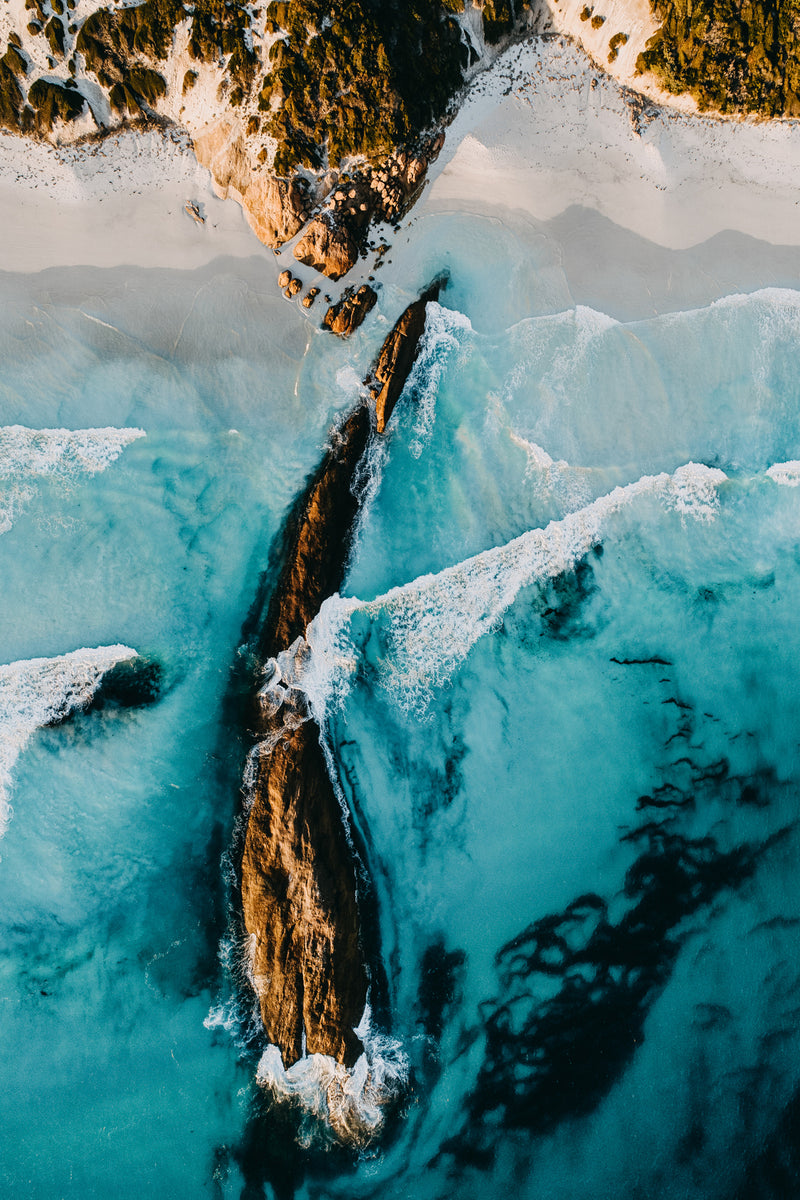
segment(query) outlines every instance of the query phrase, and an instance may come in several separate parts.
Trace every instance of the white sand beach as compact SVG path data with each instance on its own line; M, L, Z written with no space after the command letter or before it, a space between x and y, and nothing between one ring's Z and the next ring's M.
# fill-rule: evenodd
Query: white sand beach
M123 265L193 269L221 256L273 255L253 236L237 203L216 198L208 171L198 165L187 136L176 131L171 135L157 129L146 132L127 131L81 145L57 147L0 132L0 218L4 232L0 268L9 272L32 272L55 266L88 266L107 267ZM184 209L188 200L197 204L205 222L200 226Z
M609 302L630 292L632 306L655 310L705 302L727 292L800 281L800 123L740 121L692 117L671 109L647 110L640 119L625 90L565 37L554 36L514 46L474 80L448 133L422 198L397 235L387 230L397 254L376 276L385 284L404 286L401 245L413 243L415 222L430 215L462 211L530 225L558 240L573 299L602 302L615 274ZM276 275L290 259L290 247L278 258L256 240L236 202L216 198L209 173L196 163L187 134L126 132L80 146L58 148L0 134L0 213L5 233L1 268L13 272L33 272L52 266L136 266L193 269L220 257L260 257ZM340 286L361 281L374 269L371 258L358 265ZM206 221L199 226L184 210L187 201L196 201ZM304 277L331 292L330 281Z
M431 192L432 205L486 206L525 213L544 221L576 204L595 209L618 225L665 247L684 248L731 229L777 244L800 245L800 123L793 121L747 121L687 116L666 107L644 116L637 132L635 110L616 81L592 67L583 53L562 37L531 41L507 51L490 71L479 77L450 129Z

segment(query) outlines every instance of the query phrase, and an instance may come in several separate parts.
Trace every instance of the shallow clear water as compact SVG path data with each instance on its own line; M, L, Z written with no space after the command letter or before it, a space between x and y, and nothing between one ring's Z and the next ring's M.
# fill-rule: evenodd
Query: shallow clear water
M0 426L97 433L0 435L0 568L2 572L0 710L7 827L0 846L3 1186L14 1197L382 1196L721 1197L785 1194L761 1184L790 1143L800 1076L797 1025L800 912L796 836L800 496L795 469L767 470L800 457L796 363L800 294L777 288L626 324L569 300L555 246L538 236L527 241L476 216L419 220L402 282L384 287L377 313L350 344L324 336L276 298L263 261L217 263L203 272L59 272L10 280L0 333ZM381 1143L359 1156L327 1148L313 1125L266 1104L253 1081L260 1047L245 1046L227 949L225 852L235 833L243 755L229 683L243 625L282 518L401 306L444 265L454 281L430 313L425 348L380 460L342 598L327 602L312 631L315 695L373 881L365 903L381 935L372 1020L398 1041L409 1065L409 1088ZM93 689L92 664L127 647L162 663L165 693L150 707L81 714L57 728L42 727L70 686ZM465 247L489 236L496 261L490 284L483 284Z

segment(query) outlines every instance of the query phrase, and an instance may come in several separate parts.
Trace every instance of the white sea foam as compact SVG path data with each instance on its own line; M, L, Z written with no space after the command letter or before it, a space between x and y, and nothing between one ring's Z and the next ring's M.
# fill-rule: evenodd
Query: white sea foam
M381 683L403 708L424 713L434 689L445 686L477 640L495 626L523 586L568 572L602 537L607 519L643 496L654 496L668 509L699 521L711 520L718 506L717 487L727 478L723 471L690 462L672 474L649 475L611 492L548 526L531 530L503 546L492 548L434 575L426 575L368 602L334 596L326 601L306 634L312 654L305 664L302 684L318 721L324 721L327 708L345 696L360 661L356 618L363 613L366 639L373 621L381 622Z
M388 1107L401 1093L408 1081L409 1064L399 1042L372 1029L368 1005L356 1032L366 1049L352 1068L347 1068L329 1056L313 1053L284 1069L279 1048L270 1045L262 1056L257 1069L257 1082L280 1100L297 1102L312 1119L305 1134L309 1140L315 1135L315 1123L324 1122L339 1140L355 1146L365 1146L381 1131Z
M118 663L136 657L136 651L122 644L91 649L79 649L60 657L25 660L0 666L0 837L5 832L11 813L8 797L15 763L33 732L38 728L64 719L70 712L87 704L94 694L105 672Z
M362 382L360 377L353 367L348 365L339 369L336 374L336 383L341 390L347 393L356 395L360 393L362 386Z
M554 460L545 449L535 442L528 440L509 426L508 435L513 444L525 452L527 459L525 478L532 488L534 494L551 496L558 500L565 512L584 507L591 500L591 488L589 482L590 470L582 467L573 467L564 459Z
M99 428L75 430L57 429L33 429L18 425L0 427L0 533L7 532L26 503L36 494L36 480L53 475L65 484L84 474L96 474L106 469L131 442L145 435L145 431L137 428Z
M467 316L456 310L447 309L434 300L427 304L425 329L419 345L419 351L406 386L416 397L415 418L410 450L414 458L419 458L432 437L436 414L436 402L443 374L447 369L453 354L463 346L466 336L473 331Z
M536 471L546 471L555 466L567 469L568 465L564 459L555 464L551 456L539 445L524 438L512 430L509 435L512 442L525 451L528 461L526 476L532 474Z
M599 353L608 335L619 329L619 322L604 313L580 304L574 308L542 317L527 318L516 325L510 333L515 352L515 365L504 381L502 399L507 404L515 393L533 389L557 406L571 403L575 385L576 371L588 371L592 358Z
M768 468L766 474L779 485L793 487L800 486L800 461L795 460L791 460L786 462L774 464Z

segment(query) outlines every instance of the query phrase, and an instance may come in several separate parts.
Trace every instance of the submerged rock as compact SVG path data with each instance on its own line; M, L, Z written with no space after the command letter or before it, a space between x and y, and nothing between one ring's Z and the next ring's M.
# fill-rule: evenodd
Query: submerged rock
M360 326L377 301L377 294L371 286L364 284L357 290L347 289L337 303L329 308L323 320L323 326L342 337L347 337Z
M308 1052L328 1055L348 1068L354 1064L363 1048L354 1030L364 1015L368 978L359 926L355 858L323 749L321 731L309 712L302 690L282 686L279 666L275 662L266 688L259 693L254 732L258 738L248 782L251 801L241 867L242 913L250 948L252 977L266 1034L287 1068ZM302 643L308 626L326 598L341 587L360 503L352 483L373 434L374 420L368 401L364 401L341 422L321 463L287 517L281 537L279 576L256 637L259 659L266 663ZM439 295L440 280L401 317L380 354L383 385L396 400L410 371L424 326L425 303Z

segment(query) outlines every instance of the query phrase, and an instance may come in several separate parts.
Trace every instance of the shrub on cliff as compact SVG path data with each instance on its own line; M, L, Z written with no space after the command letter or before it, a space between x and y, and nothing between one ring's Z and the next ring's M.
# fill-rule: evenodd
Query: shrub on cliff
M11 70L14 75L21 76L27 75L28 67L28 63L17 47L10 43L1 61Z
M494 44L513 30L515 19L514 8L512 0L485 0L482 17L483 22L484 36L487 42Z
M76 50L84 55L87 68L94 71L101 83L106 87L122 81L133 55L141 55L156 60L165 60L172 45L174 26L184 15L180 0L147 0L143 4L114 11L110 9L99 9L87 17L77 35Z
M800 117L800 1L788 0L651 0L653 11L662 24L637 60L638 71L651 70L667 90L676 93L690 92L701 109L715 109L725 113L739 112Z
M28 94L29 103L35 111L35 128L42 133L49 132L57 121L72 121L81 114L84 106L84 97L74 90L68 89L56 81L39 78L32 84Z
M386 0L379 5L366 0L346 0L332 8L327 0L272 0L267 13L270 29L284 31L286 36L272 46L270 68L261 90L260 107L267 115L265 129L279 141L274 170L287 176L299 165L317 167L327 155L331 164L353 155L378 156L412 137L443 114L461 79L467 53L449 0Z
M7 53L0 61L0 125L10 129L19 129L21 116L24 108L24 99L22 91L11 67L6 61Z
M45 27L44 32L50 46L52 54L57 58L62 58L64 53L65 39L64 26L61 20L57 17L52 17Z

